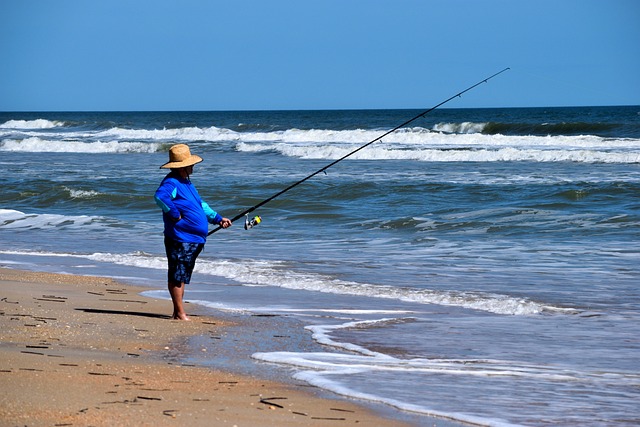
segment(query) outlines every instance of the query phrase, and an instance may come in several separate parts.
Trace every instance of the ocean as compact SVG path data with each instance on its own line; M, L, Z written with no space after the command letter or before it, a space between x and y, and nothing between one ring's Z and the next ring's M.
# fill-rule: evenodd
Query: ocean
M556 108L437 109L285 193L251 214L262 216L262 224L245 231L242 220L210 236L185 295L189 301L217 311L284 318L316 343L312 349L286 345L254 351L251 363L338 394L376 403L403 413L434 415L458 422L490 426L515 425L636 426L640 420L640 106ZM0 113L0 265L23 269L108 276L149 287L148 295L168 299L161 214L153 199L172 143L186 143L205 160L196 166L192 179L204 200L225 216L231 218L420 113L412 110L343 111ZM201 363L220 366L214 350L193 357Z

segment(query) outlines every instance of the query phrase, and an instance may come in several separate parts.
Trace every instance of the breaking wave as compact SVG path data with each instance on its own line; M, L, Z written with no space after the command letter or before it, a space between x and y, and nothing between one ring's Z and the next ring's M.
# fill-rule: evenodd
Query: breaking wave
M489 135L500 135L498 134L513 136L517 135L526 136L556 136L601 135L606 134L623 125L612 123L602 123L570 122L548 123L518 123L496 122L442 122L433 126L433 131L448 133L468 134L479 133Z
M35 120L10 120L0 125L0 129L48 129L57 127L64 126L65 123L61 121L54 121L43 119L37 119Z
M38 137L32 137L20 140L8 139L0 142L0 151L19 152L77 153L129 153L133 152L138 153L153 153L161 150L162 144L158 143L136 142L123 142L117 141L103 142L99 141L93 142L85 142L74 140L54 140L42 139Z
M540 162L618 163L624 164L635 163L640 163L640 147L634 149L614 151L610 148L606 149L588 148L551 148L542 146L532 147L498 147L483 148L476 146L444 147L430 147L426 146L409 148L400 146L396 147L389 144L385 145L371 146L364 150L358 152L349 158L356 160L409 160L431 162L515 162L519 161ZM266 144L255 144L239 143L236 147L237 151L254 152L276 152L285 156L307 159L339 159L354 150L356 146L346 145L296 145L284 143Z

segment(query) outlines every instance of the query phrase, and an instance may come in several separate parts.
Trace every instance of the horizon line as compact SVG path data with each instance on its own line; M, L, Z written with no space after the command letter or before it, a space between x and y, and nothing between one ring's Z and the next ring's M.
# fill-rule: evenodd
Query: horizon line
M216 109L179 109L173 110L169 109L147 110L114 110L110 109L98 110L1 110L0 114L22 114L26 113L30 114L43 113L49 114L54 113L202 113L237 112L296 112L329 111L417 111L426 107L419 107L415 108L407 107L405 108L327 108L305 109L232 109L228 110ZM499 107L441 107L437 110L462 110L495 109L529 109L552 108L591 108L614 107L640 107L640 104L603 104L601 105L566 105L544 106L521 106Z

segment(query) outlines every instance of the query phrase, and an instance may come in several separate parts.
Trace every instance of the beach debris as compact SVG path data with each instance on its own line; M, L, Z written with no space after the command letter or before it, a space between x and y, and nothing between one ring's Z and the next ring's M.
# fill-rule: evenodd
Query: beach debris
M125 399L121 401L113 401L105 402L101 402L102 405L119 404L123 404L132 405L136 404L139 405L143 405L139 403L138 404L137 399L129 400L130 399Z
M311 417L311 419L318 420L326 420L341 421L345 421L346 419L347 418L342 418L324 417Z
M102 301L106 301L125 302L136 303L145 304L148 302L146 301L133 300L119 299L111 299L101 298L98 300Z
M44 322L42 323L47 323L47 319L48 320L56 321L58 319L56 318L48 317L32 316L33 319L39 321Z
M169 416L173 418L176 418L176 412L178 412L177 410L171 409L169 410L165 410L163 411L163 415Z
M156 397L140 396L135 397L138 399L145 400L151 400L160 401L163 399L160 397Z
M42 298L38 298L34 297L33 299L37 300L38 301L57 302L66 302L67 298L66 297L46 296L42 295L44 296Z
M272 400L285 400L288 398L284 397L272 397L268 398L262 398L258 401L261 403L270 406L270 409L279 408L285 408L282 405L272 402Z
M44 355L44 353L31 351L28 351L24 350L26 351L21 351L21 353L28 354L40 355Z
M66 300L69 298L65 297L61 297L54 295L42 295L43 298L45 298L59 300Z
M37 301L52 302L60 302L64 303L68 301L66 297L58 297L54 295L44 295L40 298L34 297L32 298ZM34 316L30 315L32 316L30 317L36 317ZM37 306L41 307L40 305Z
M351 413L355 413L355 411L351 410L336 408L331 408L329 409L333 411L346 412Z

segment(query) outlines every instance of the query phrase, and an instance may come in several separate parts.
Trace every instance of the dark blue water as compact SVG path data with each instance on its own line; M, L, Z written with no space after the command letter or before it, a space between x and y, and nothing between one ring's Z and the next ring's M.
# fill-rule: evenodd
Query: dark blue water
M296 377L338 393L386 403L401 409L487 425L636 425L640 383L640 266L640 107L436 110L259 208L263 223L247 232L240 225L211 235L186 296L214 308L286 315L298 318L327 350L322 352L283 351L255 354L255 359L295 367ZM0 162L5 172L0 178L0 266L112 276L153 287L152 295L165 296L161 214L151 198L165 172L159 169L171 144L185 142L204 159L191 177L205 201L230 218L383 134L419 111L366 111L115 113L0 113Z

